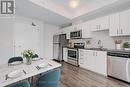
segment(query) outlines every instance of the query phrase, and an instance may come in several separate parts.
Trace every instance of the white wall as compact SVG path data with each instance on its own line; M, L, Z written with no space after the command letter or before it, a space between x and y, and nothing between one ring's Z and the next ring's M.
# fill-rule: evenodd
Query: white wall
M42 55L43 52L42 51L43 48L41 47L41 43L43 43L43 40L40 38L44 38L42 37L43 31L43 24L45 24L41 21L35 20L36 19L31 19L19 16L16 16L14 24L14 36L15 52L15 56L21 56L21 52L23 52L25 50L30 49L34 50L35 54L36 52L40 57L44 57ZM36 25L37 26L32 26L32 22Z
M53 59L53 36L57 31L58 33L59 27L58 26L47 24L45 24L44 31L44 57L47 58Z
M0 18L0 64L4 64L8 62L6 61L11 57L13 56L13 19L9 18L5 19L6 18L1 19L3 18Z
M39 56L44 58L48 58L52 59L53 57L53 37L54 33L58 31L59 27L54 25L49 24L45 24L44 21L42 21L34 19L24 17L20 16L17 16L13 19L0 19L0 61L0 65L3 64L7 63L8 59L14 56L21 56L21 52L23 52L23 50L30 49L34 50ZM36 26L32 26L32 23L33 21Z
M48 58L52 59L53 57L53 36L57 31L58 33L59 27L54 25L48 24L38 20L27 18L19 16L17 16L15 22L15 30L14 34L15 36L15 48L16 48L15 50L16 56L20 55L23 50L27 49L31 49L33 50L41 56L39 57ZM32 22L36 24L36 26L31 26Z

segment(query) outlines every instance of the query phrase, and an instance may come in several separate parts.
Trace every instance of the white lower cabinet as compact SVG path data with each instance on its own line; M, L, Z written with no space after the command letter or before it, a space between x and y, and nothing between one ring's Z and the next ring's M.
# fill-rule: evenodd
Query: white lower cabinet
M94 67L95 63L94 56L93 55L93 51L91 50L86 50L87 56L86 62L85 66L86 64L86 69L93 71L95 71L94 68L95 70L95 65Z
M98 51L90 50L80 49L79 52L79 66L86 69L90 70L103 75L107 76L107 52L103 51Z
M68 60L67 61L68 57L67 59L68 49L67 48L63 48L63 59L66 63Z
M95 58L94 56L95 64L95 68L94 66L95 70L94 68L95 72L96 72L103 75L107 76L107 52L101 51L95 51Z
M86 54L85 50L81 49L79 49L79 66L83 68L87 67L86 66L85 64L86 58Z

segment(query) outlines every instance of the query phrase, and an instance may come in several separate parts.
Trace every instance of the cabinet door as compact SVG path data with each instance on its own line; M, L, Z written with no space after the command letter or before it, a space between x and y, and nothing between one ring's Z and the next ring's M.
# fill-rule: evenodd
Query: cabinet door
M108 16L103 17L99 18L99 24L100 22L99 29L100 30L109 30L110 25L109 27L110 23L110 17Z
M126 10L128 11L124 11L120 13L120 30L121 34L119 35L123 36L126 35L130 35L130 10Z
M91 23L91 30L94 31L98 31L99 29L100 22L99 24L99 19L94 19L96 20L92 20Z
M68 27L66 29L66 38L69 39L70 39L70 33L72 29L72 26Z
M94 71L95 67L94 69L95 65L95 63L94 60L95 62L94 56L94 54L95 56L94 51L90 50L87 50L87 55L86 64L86 68L89 70Z
M119 16L120 18L119 13L117 13L110 16L110 34L109 32L110 36L118 36L120 32L119 31L120 27L119 26L120 22L119 24Z
M68 58L67 57L68 52L67 54L67 48L63 48L63 59L66 63Z
M95 61L95 72L97 72L98 73L106 76L107 74L107 52L99 51L95 51L95 59L94 57Z
M85 68L85 58L86 58L85 54L85 50L81 49L79 49L79 66L83 68Z
M91 31L91 26L90 22L86 22L82 24L82 38L92 38Z

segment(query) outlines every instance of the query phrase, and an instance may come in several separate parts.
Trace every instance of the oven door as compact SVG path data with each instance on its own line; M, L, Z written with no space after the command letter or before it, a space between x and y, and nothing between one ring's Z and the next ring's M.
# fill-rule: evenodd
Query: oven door
M78 57L78 52L77 54L78 50L76 49L68 49L68 59L69 59L77 61Z

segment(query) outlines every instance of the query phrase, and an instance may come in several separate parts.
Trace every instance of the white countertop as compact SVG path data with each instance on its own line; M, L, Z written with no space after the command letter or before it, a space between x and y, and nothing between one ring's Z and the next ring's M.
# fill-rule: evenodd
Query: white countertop
M42 59L44 60L33 61L31 65L27 65L23 63L23 64L18 65L14 66L8 66L8 64L4 65L1 65L0 68L0 87L3 87L19 81L26 79L33 76L37 75L41 73L43 73L56 68L61 67L61 64L58 63L54 61L46 59ZM18 70L21 69L25 71L26 71L27 74L25 74L19 77L14 79L10 79L10 78L6 80L5 79L6 77L5 76L11 72L15 70ZM38 65L42 63L47 63L51 64L49 65L45 68L39 70L35 67Z

